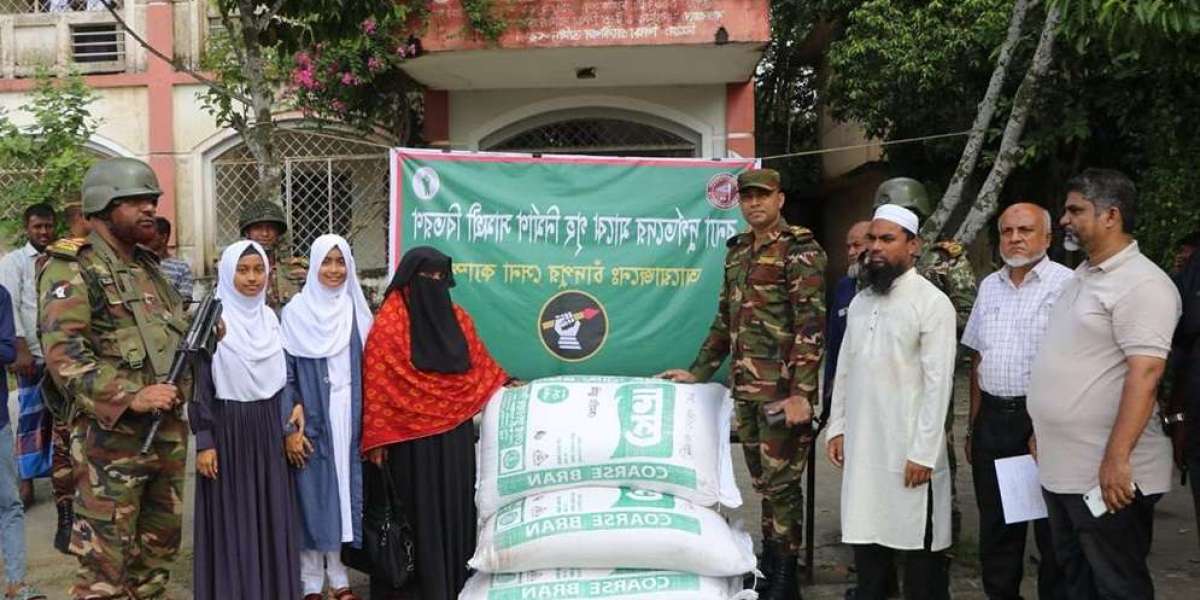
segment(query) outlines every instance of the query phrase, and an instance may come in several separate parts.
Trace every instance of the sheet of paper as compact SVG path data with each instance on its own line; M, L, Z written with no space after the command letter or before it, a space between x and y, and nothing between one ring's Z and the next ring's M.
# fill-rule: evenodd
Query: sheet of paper
M995 467L1006 524L1018 523L1047 517L1047 511L1038 476L1037 464L1030 454L995 460Z

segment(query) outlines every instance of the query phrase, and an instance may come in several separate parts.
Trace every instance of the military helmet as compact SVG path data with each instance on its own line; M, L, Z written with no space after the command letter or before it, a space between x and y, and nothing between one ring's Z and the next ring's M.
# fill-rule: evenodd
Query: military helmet
M287 231L287 225L285 216L281 207L273 201L258 200L249 203L242 210L239 220L239 231L244 237L247 227L259 223L273 223L279 226L281 235Z
M874 208L887 204L894 204L912 211L922 220L926 219L931 213L931 204L928 194L924 185L915 179L904 177L898 177L889 179L880 184L876 192L874 202Z
M147 163L136 159L123 157L102 160L91 166L85 175L82 184L82 210L88 216L105 211L113 201L127 198L152 196L156 199L162 194L156 175Z

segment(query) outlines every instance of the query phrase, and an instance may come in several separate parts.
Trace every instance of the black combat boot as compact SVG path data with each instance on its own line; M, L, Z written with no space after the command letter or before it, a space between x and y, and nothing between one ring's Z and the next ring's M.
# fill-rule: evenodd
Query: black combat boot
M54 547L64 554L70 554L69 549L74 517L72 502L68 501L56 504L58 515L57 528L54 539Z
M779 557L779 548L777 544L771 541L763 540L763 551L757 560L757 568L762 573L762 577L756 578L752 573L744 578L744 587L748 587L753 586L754 591L758 592L760 595L765 593L770 587L774 574L778 567Z
M760 600L801 600L798 582L798 558L796 554L780 552L769 590L764 594L760 596Z

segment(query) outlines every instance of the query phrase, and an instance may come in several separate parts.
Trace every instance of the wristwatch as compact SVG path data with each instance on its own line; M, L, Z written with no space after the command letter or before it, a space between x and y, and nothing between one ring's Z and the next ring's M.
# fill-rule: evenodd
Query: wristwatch
M1182 423L1186 421L1185 413L1181 412L1163 415L1162 419L1164 426L1170 426L1178 423Z

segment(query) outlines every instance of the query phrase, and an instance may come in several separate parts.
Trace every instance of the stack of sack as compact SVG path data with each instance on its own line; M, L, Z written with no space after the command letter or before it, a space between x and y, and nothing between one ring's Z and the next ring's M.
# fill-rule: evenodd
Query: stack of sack
M476 499L481 521L479 540L470 566L476 570L459 600L489 600L605 598L616 600L741 600L755 598L754 592L742 589L742 575L756 568L751 537L710 508L718 504L733 508L743 502L734 480L729 440L732 401L723 385L682 385L655 379L580 376L540 379L522 387L502 390L487 404L481 428Z

